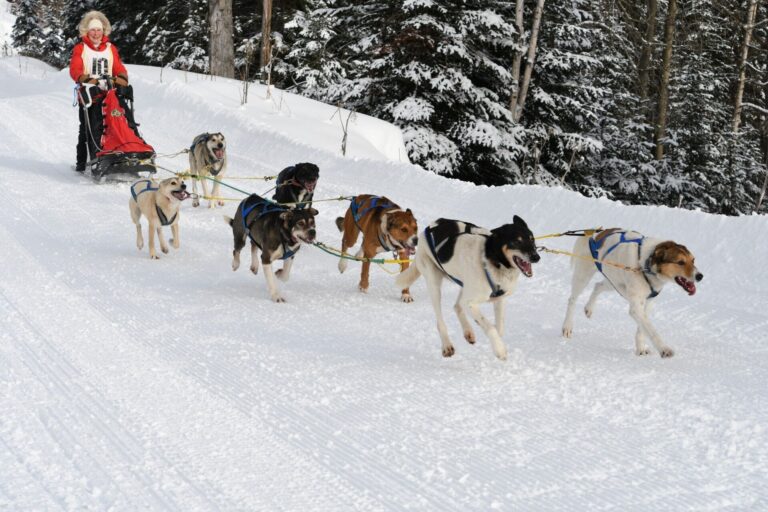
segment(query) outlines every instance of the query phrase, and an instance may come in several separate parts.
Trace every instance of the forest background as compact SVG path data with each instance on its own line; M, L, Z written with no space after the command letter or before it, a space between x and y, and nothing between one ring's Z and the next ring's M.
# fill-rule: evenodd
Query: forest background
M768 176L768 7L762 0L517 0L513 1L443 0L358 1L340 0L173 0L162 2L139 0L15 0L9 4L17 18L12 32L13 47L1 51L35 57L60 68L66 67L77 36L77 23L88 9L102 10L113 24L112 38L126 63L158 66L273 84L277 87L389 121L402 129L410 161L436 173L485 185L517 183L563 186L589 196L605 197L633 204L658 204L732 215L766 211L765 192Z

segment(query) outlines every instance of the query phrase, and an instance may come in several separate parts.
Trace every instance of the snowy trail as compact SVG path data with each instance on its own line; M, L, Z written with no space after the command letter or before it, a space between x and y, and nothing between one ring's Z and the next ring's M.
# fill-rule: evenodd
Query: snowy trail
M390 275L374 267L370 293L357 292L358 266L339 276L334 258L313 248L301 249L290 282L280 284L288 303L270 303L262 275L230 271L231 235L220 216L233 213L236 202L218 210L182 208L181 248L154 262L137 249L127 209L128 185L96 185L70 171L76 123L64 75L37 70L28 85L0 93L0 231L2 276L0 290L0 509L17 510L491 510L768 510L767 347L768 276L761 271L768 249L752 241L765 224L759 217L733 219L662 208L624 206L543 187L485 188L436 177L382 156L374 132L360 133L359 158L336 157L335 134L325 151L317 134L337 127L309 121L328 118L317 108L290 98L294 113L278 112L264 101L240 108L232 82L156 80L152 68L131 68L144 135L162 154L180 150L200 131L222 130L230 141L231 177L270 174L296 161L316 161L322 170L316 198L367 192L384 194L415 211L422 226L436 216L457 217L493 227L519 213L539 233L597 225L622 225L685 242L694 252L705 277L696 296L665 288L653 321L678 354L670 360L632 355L634 328L623 303L610 295L601 298L593 320L577 317L575 338L566 344L559 335L569 283L568 258L547 255L508 303L505 339L511 354L506 364L494 360L484 335L473 348L465 343L449 308L457 289L444 285L446 316L458 353L444 360L423 282L414 285L415 304L400 303ZM338 246L339 234L332 222L347 204L319 203L319 239ZM16 64L0 59L0 84L12 84ZM161 161L170 168L186 167L184 156ZM242 186L259 192L270 187L262 182ZM568 250L571 240L547 243Z

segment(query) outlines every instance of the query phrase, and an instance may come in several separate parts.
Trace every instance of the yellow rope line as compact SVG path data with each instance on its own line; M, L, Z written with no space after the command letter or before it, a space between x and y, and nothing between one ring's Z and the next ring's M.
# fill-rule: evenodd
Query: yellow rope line
M328 252L332 253L339 257L344 257L342 258L362 262L366 262L390 264L412 263L412 260L408 259L392 259L368 258L352 256L348 254L343 254L341 250L327 245L323 243L317 242L314 244L324 249Z
M566 255L575 258L586 260L592 262L598 262L602 265L607 265L611 266L627 271L637 272L641 272L641 269L637 268L630 267L609 261L603 261L590 257L576 254L571 252L545 248L547 247L539 247L538 250L549 253L554 254Z

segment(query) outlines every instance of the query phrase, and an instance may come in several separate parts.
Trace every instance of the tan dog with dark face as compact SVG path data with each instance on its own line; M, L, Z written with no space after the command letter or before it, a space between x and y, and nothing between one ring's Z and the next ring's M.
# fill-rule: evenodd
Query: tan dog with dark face
M139 250L143 249L144 242L142 234L140 220L142 215L148 219L149 252L152 259L160 259L155 251L154 236L156 231L160 242L160 246L163 253L168 253L169 250L160 228L170 225L173 237L171 241L174 248L178 249L180 245L179 232L179 211L181 202L190 196L186 191L186 186L180 178L173 177L159 182L149 179L143 179L135 182L131 187L132 198L128 201L131 217L136 227L137 236L136 241Z
M336 225L343 234L342 243L342 255L346 255L348 249L356 244L359 232L363 233L362 245L355 257L374 258L377 253L390 251L397 252L399 260L407 260L415 251L418 234L417 223L410 209L404 210L385 197L364 194L353 198L344 216L336 218ZM369 277L370 261L363 261L359 289L365 293L369 286ZM407 287L401 291L401 301L406 302L414 301ZM348 260L341 257L338 265L339 271L343 273L346 269ZM400 263L401 272L408 268L409 262Z
M588 318L592 316L597 297L604 291L614 289L630 303L629 313L638 326L635 339L636 355L648 355L650 351L646 343L648 337L662 357L671 357L675 352L664 343L649 319L651 306L665 284L675 282L690 295L696 294L696 283L702 280L703 276L695 266L695 258L685 246L674 242L644 237L636 232L613 228L600 231L589 237L578 238L574 251L572 289L562 330L563 337L570 338L573 332L573 314L576 300L598 270L605 278L597 283L585 307L585 313Z

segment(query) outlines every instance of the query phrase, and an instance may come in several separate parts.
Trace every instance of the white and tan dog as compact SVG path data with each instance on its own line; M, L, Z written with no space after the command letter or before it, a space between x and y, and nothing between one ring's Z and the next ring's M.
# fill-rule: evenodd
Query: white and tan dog
M600 270L605 278L596 284L584 310L587 317L591 319L597 298L602 292L614 289L629 302L629 313L636 323L635 351L636 355L648 355L650 351L646 343L646 337L650 339L662 358L673 357L674 351L664 343L649 319L649 313L654 300L666 283L675 282L690 295L696 294L696 282L703 280L703 274L696 269L694 255L684 246L671 241L646 237L636 232L613 228L596 232L590 237L578 238L573 251L577 257L573 259L573 273L571 291L562 331L564 337L571 338L573 331L573 315L576 301L595 273Z
M223 133L204 133L196 136L189 150L190 173L198 178L193 178L193 206L197 207L200 203L197 195L197 181L201 181L204 196L209 198L208 189L209 176L215 178L212 193L215 198L219 198L220 188L219 180L225 175L227 161L226 150L226 141ZM224 202L219 199L209 200L209 207L213 209L214 205L223 206Z
M186 186L180 178L174 177L159 182L149 179L142 179L132 184L131 189L132 196L129 201L129 206L131 217L136 227L136 241L138 250L142 250L144 245L140 221L142 215L146 217L148 221L149 252L152 259L159 259L155 249L154 239L155 231L158 236L162 253L169 253L168 247L162 233L162 226L170 226L173 237L171 241L174 248L178 249L180 245L179 230L179 211L181 202L190 196L186 191Z

